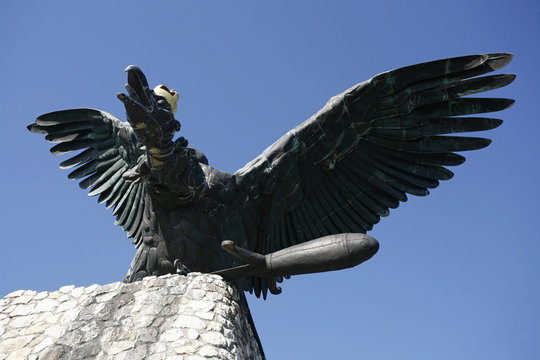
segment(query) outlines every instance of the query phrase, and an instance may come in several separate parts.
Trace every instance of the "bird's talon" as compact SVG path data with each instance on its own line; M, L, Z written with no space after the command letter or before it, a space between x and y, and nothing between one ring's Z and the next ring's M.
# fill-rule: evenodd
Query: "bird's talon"
M180 259L176 259L174 262L174 266L176 269L176 273L182 275L186 276L190 271L181 261Z
M267 278L267 282L268 290L269 290L271 294L276 295L281 294L282 290L281 287L277 286L276 283L276 279L274 278Z

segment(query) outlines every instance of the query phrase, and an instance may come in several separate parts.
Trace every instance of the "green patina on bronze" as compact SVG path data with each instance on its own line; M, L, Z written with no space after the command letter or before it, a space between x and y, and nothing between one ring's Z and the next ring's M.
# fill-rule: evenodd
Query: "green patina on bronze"
M131 282L148 275L193 271L214 272L235 280L240 288L266 297L268 291L280 293L276 283L282 276L339 269L355 265L370 258L378 249L378 242L364 234L411 194L423 196L454 174L445 167L462 164L466 159L454 152L479 149L488 145L490 140L476 137L454 136L450 134L494 129L501 124L502 120L467 115L500 111L510 106L514 100L504 99L463 97L505 86L516 78L510 74L483 75L504 67L513 58L510 54L497 53L453 58L414 65L380 74L334 97L316 114L285 135L234 175L210 167L203 153L188 146L188 141L182 137L173 141L174 134L181 129L168 100L151 90L142 71L135 66L128 67L127 94L117 94L126 107L127 123L103 111L91 109L73 109L41 115L28 129L33 132L45 134L48 141L55 143L50 152L57 155L79 150L83 152L62 162L60 168L73 169L68 178L81 179L80 186L113 211L117 224L123 227L138 249L124 281Z

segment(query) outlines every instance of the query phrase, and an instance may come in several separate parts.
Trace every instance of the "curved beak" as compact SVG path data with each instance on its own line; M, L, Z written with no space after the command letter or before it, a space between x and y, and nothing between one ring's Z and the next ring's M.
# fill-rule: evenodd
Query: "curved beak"
M126 85L126 89L131 97L139 101L146 106L151 106L149 94L150 89L146 78L143 72L138 66L134 65L129 65L125 70L128 74L128 84Z

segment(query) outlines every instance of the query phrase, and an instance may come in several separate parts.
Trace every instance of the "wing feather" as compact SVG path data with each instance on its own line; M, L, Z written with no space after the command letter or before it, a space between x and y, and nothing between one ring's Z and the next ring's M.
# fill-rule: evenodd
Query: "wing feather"
M133 197L133 195L135 192L134 188L136 184L130 183L129 182L126 193L121 194L121 198L117 204L116 204L112 214L117 216L117 220L115 221L115 225L119 225L120 224L119 220L121 217L126 203L129 203L129 199Z
M132 222L129 229L127 236L131 238L135 238L135 236L139 230L141 226L143 215L142 217L144 206L144 187L141 183L140 187L139 200L135 211L132 211L132 214L129 215L133 217Z
M143 197L143 186L140 182L137 186L137 189L135 197L132 205L127 210L128 215L123 228L126 231L128 231L128 237L131 237L136 230L138 224L134 223L136 218L136 216L139 211L140 204L143 200L142 195Z
M73 157L66 160L60 163L60 168L63 169L69 169L78 166L96 158L99 153L100 152L92 148L90 148L86 150Z
M143 184L134 185L126 182L121 176L124 172L136 166L137 160L144 152L137 147L134 133L130 125L105 112L92 109L73 109L45 114L37 118L34 124L29 125L28 129L35 133L44 134L47 141L55 144L51 149L51 154L60 155L80 150L81 152L59 163L62 169L73 169L67 177L71 179L82 179L78 185L84 189L89 189L89 196L99 195L98 202L106 204L106 208L115 207L113 213L117 218L115 223L122 225L127 234L137 246L141 243L141 228L144 205L145 188Z
M499 119L476 117L470 115L499 111L511 106L514 100L506 99L463 97L503 87L511 83L516 77L511 74L483 75L503 67L510 62L512 55L502 53L494 53L453 58L414 65L380 74L330 99L326 106L308 120L289 132L243 168L236 172L237 183L245 188L250 200L245 205L245 211L257 212L260 218L269 219L267 227L259 230L264 235L250 236L250 249L259 248L258 241L271 242L261 247L267 251L273 251L315 238L335 233L368 231L401 202L407 201L407 194L425 196L442 181L453 177L453 172L445 167L462 164L466 158L454 152L481 149L491 144L489 139L454 134L495 129L503 122ZM253 282L255 293L265 293L264 284Z
M93 186L95 187L89 192L88 196L94 196L99 194L111 185L111 183L117 181L121 176L127 169L127 167L123 159L119 159L111 165L105 172L104 171Z

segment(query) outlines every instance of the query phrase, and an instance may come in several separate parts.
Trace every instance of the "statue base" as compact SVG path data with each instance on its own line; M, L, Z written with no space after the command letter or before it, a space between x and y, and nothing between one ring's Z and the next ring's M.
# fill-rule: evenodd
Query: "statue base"
M65 286L54 292L15 291L0 300L0 360L29 359L35 360L96 359L156 360L161 359L264 359L248 320L250 315L237 290L217 275L192 273L187 276L167 275L160 277L148 277L141 281L129 284L118 282L103 286L95 285L84 287Z

